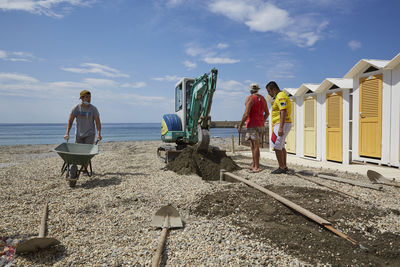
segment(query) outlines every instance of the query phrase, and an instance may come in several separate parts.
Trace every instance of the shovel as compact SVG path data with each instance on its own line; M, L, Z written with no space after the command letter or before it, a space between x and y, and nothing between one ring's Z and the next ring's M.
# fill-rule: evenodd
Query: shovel
M162 229L161 237L159 241L156 253L154 256L152 264L153 267L159 266L161 260L161 256L164 245L169 228L183 228L182 221L178 212L175 208L170 205L168 205L159 209L155 214L152 219L151 227L152 226Z
M46 224L48 212L48 203L46 203L44 208L43 211L40 228L39 229L39 236L23 241L17 245L16 249L16 253L24 253L33 252L39 249L44 249L51 246L56 245L60 243L57 239L51 238L47 238L46 236L47 226Z
M395 182L393 182L389 179L385 177L379 173L375 171L371 170L368 170L367 173L368 178L374 183L381 184L389 185L391 186L400 187L400 184Z

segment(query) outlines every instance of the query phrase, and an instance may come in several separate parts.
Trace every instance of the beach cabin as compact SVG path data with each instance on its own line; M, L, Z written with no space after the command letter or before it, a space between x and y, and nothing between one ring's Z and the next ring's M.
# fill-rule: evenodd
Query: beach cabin
M309 83L307 84L302 84L294 94L296 98L298 109L297 107L296 121L297 125L296 129L297 151L297 155L304 157L308 157L321 160L321 151L320 146L321 140L317 140L322 129L320 121L321 121L321 114L319 111L321 107L321 95L316 93L316 91L320 84L315 84Z
M391 114L390 112L391 117L390 148L390 156L389 165L399 167L400 165L400 53L392 59L384 68L391 70Z
M353 79L330 78L326 78L317 89L316 92L321 95L322 104L321 109L322 117L321 115L322 122L321 149L322 161L334 161L349 165L351 156L350 138L351 134L351 104L352 100L350 94L353 88Z
M391 125L392 102L391 98L392 70L384 68L391 62L387 60L379 60L361 59L344 77L344 78L353 80L353 88L352 99L353 103L352 114L352 161L370 162L380 164L390 165L390 157Z
M289 96L291 103L292 108L291 113L292 123L292 127L286 139L286 143L285 145L287 153L296 154L296 111L297 107L296 102L296 98L294 95L298 88L286 88L282 90Z

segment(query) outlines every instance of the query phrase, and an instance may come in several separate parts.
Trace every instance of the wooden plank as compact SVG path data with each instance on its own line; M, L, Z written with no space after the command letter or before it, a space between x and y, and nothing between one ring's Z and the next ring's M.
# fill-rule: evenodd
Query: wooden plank
M375 190L380 190L384 187L381 186L370 184L363 183L358 181L355 181L350 179L340 178L332 176L322 174L318 174L318 177L325 179L332 180L338 182L350 184L356 186L367 188Z

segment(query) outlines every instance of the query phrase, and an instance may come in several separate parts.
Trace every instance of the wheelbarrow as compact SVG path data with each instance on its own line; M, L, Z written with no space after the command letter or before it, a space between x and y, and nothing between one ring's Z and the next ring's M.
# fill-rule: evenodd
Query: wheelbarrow
M91 160L93 157L99 153L98 144L99 140L97 140L95 144L86 144L70 143L66 142L59 145L53 149L64 161L63 165L61 169L61 176L66 172L66 180L68 181L71 188L75 187L77 181L79 177L82 172L86 173L89 177L93 174ZM88 172L87 164L90 169Z

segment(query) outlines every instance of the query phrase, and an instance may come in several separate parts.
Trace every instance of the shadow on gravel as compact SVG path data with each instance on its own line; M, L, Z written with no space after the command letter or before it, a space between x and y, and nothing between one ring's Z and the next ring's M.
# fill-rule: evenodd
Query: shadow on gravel
M110 186L117 185L121 184L122 179L121 178L111 177L113 178L105 179L100 179L96 178L94 179L88 180L80 186L81 188L90 189L98 187L105 187Z
M138 173L121 172L106 172L108 173L104 173L98 174L97 173L94 175L101 177L110 175L119 176L132 176L145 175L149 175L145 173L136 172Z
M61 244L56 246L50 247L49 248L26 254L22 254L18 255L18 257L22 257L32 262L32 266L42 265L45 266L52 266L56 264L63 259L64 259L67 252L66 247ZM13 266L15 265L10 265Z
M366 252L348 241L335 235L321 226L285 206L271 197L251 188L233 189L208 195L197 202L197 207L190 212L209 218L218 217L228 217L231 222L241 228L242 233L249 236L253 234L255 239L262 241L272 242L275 246L304 261L313 264L323 263L335 266L400 266L400 235L392 233L380 233L378 229L372 226L366 227L353 228L345 223L352 221L359 225L362 221L366 223L377 217L383 217L391 213L395 213L399 211L377 209L372 206L367 209L349 203L346 198L336 193L315 189L291 187L268 187L268 189L280 195L309 210L319 216L331 222L333 227L340 230L370 250Z
M261 164L260 163L260 168L263 172L264 170L268 172L268 171L275 170L277 168L277 164L276 166L272 166ZM235 161L238 165L245 169L250 167L250 164L246 162L239 161ZM243 167L246 166L248 167Z

